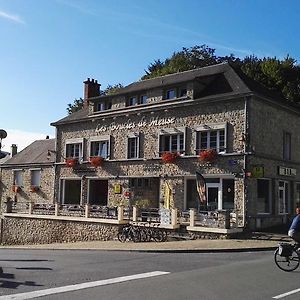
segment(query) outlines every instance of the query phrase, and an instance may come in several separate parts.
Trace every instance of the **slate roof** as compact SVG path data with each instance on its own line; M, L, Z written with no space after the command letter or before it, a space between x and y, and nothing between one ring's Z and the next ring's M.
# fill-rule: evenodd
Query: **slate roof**
M203 85L203 89L197 98L203 98L210 95L225 93L223 94L245 94L253 92L280 102L289 105L289 103L281 96L263 86L259 83L246 76L242 71L236 69L228 62L218 64L192 70L185 71L145 80L134 82L123 88L117 93L112 96L131 94L136 92L140 92L155 88L163 88L169 86L174 86L186 82L197 81ZM54 126L75 121L87 119L88 115L88 109L84 108L56 122L50 124ZM111 96L102 96L98 97L90 98L90 101L94 101L111 98ZM222 85L223 90L226 83L228 85L224 91L217 90L218 86L220 87L220 81ZM296 105L290 105L294 107Z
M4 167L16 165L32 164L36 165L43 164L49 164L54 163L55 159L55 155L51 155L50 159L48 159L47 154L48 154L48 150L50 150L54 151L55 149L55 139L45 139L43 140L39 140L35 141L31 144L15 155L7 161L0 166L0 167Z

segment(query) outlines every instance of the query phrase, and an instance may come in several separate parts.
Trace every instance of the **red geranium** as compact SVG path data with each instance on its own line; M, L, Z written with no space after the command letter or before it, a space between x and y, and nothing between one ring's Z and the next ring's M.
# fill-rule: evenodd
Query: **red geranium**
M90 157L90 162L92 166L97 167L102 165L104 160L104 158L100 156L96 156L94 157Z
M162 154L162 161L165 163L174 163L179 156L180 156L179 153L175 152L166 152Z
M207 162L211 162L215 161L215 158L216 160L218 154L217 154L216 150L212 149L206 149L208 150L201 151L199 157L200 161Z
M74 167L77 163L77 159L66 159L66 163L65 161L67 167Z

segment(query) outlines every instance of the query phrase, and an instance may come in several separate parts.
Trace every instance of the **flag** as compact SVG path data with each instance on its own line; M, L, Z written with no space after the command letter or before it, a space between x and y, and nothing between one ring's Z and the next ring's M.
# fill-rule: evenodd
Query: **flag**
M206 185L204 177L197 171L196 172L196 185L199 197L200 204L206 203L207 202L206 193Z
M165 182L165 188L164 195L165 201L164 206L166 209L170 209L170 204L171 200L172 192L171 188L168 182Z

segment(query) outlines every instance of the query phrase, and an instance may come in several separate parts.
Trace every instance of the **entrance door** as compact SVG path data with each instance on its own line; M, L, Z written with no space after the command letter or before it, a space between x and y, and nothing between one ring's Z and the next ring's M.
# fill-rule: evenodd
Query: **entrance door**
M214 210L218 209L219 197L219 184L217 184L207 183L207 206L208 210Z
M279 214L287 214L289 210L289 185L287 181L279 181L278 199L279 201Z
M108 180L96 180L93 179L89 180L89 204L92 205L107 206L108 198Z

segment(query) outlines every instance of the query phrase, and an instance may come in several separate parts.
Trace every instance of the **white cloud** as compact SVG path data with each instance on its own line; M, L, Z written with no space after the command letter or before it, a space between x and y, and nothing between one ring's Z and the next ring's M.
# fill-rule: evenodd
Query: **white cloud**
M29 132L15 129L4 129L7 133L7 137L6 138L2 140L2 151L11 152L11 146L12 144L16 144L18 148L18 152L19 152L33 142L37 140L45 139L46 138L46 134L42 133ZM54 136L50 136L51 139Z
M3 12L5 11L0 11L0 18L2 18L18 23L25 24L24 20L21 19L18 15L14 15L9 13Z

